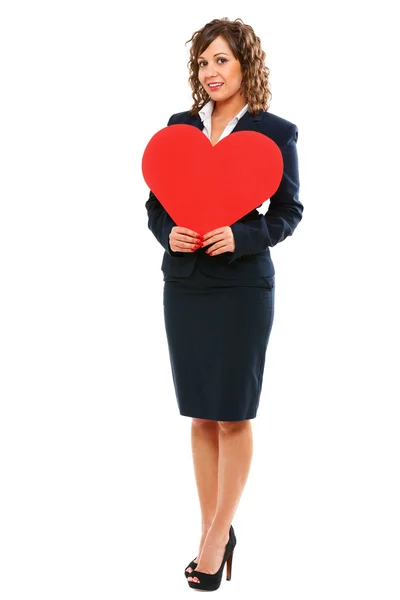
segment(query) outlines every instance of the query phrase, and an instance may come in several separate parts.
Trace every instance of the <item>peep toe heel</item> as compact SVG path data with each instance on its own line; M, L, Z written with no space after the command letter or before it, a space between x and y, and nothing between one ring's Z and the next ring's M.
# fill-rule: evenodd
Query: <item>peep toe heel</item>
M184 573L186 578L192 575L192 572L188 572L187 569L190 568L193 570L196 568L198 563L197 564L194 560L190 562L185 569ZM231 524L229 534L234 536L234 532L233 527Z
M215 591L220 587L225 563L227 563L226 579L231 581L232 568L233 552L236 545L236 538L232 530L230 530L229 540L226 545L223 559L221 565L216 573L212 574L200 572L195 569L188 575L191 577L195 577L199 579L200 582L188 581L188 585L193 589L209 591Z

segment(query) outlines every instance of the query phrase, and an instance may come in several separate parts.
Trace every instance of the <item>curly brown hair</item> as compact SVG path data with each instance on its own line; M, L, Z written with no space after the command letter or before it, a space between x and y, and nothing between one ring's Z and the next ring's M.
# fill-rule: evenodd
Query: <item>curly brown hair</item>
M243 78L242 83L242 88L248 103L248 112L253 116L262 111L267 111L272 97L269 82L269 69L264 63L266 55L261 46L261 42L250 25L246 25L240 18L231 21L225 17L221 19L215 19L206 24L203 28L195 32L185 44L193 42L190 48L190 59L187 64L190 74L188 81L192 89L192 96L194 103L189 111L192 116L196 116L203 106L209 101L210 97L199 82L198 75L199 67L197 59L216 37L221 36L226 40L234 56L240 63Z

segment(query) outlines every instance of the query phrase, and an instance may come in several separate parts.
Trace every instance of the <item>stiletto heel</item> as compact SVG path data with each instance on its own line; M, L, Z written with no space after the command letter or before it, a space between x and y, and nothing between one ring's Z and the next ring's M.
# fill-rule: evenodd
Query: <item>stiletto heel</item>
M227 561L227 569L226 578L229 582L231 580L232 566L233 555L233 551L232 551Z
M231 528L229 535L229 539L226 545L223 560L217 572L213 574L205 573L196 570L194 570L187 576L199 578L199 582L188 581L188 585L193 589L212 591L216 590L220 587L224 566L227 561L227 580L231 580L231 575L233 551L236 544L236 536Z

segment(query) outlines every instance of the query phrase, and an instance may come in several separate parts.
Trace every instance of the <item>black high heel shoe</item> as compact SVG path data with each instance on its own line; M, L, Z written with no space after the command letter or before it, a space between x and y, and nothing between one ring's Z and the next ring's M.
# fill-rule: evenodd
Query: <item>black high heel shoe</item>
M193 559L187 566L185 570L185 574L186 578L192 575L192 572L188 572L187 569L191 567L193 571L196 568L198 563L196 563ZM229 533L230 537L232 534L232 532L234 536L233 526L231 524Z
M220 586L222 578L225 562L227 562L227 570L226 579L231 581L232 566L233 552L236 545L236 538L232 530L230 530L229 540L226 545L223 559L220 567L216 573L212 574L204 573L196 570L196 569L189 574L190 577L198 577L199 583L188 581L188 585L193 589L212 591L217 590Z

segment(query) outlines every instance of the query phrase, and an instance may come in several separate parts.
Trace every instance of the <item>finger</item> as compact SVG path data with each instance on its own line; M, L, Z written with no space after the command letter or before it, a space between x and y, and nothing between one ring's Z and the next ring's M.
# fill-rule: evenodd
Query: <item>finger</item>
M226 244L219 242L221 243L216 243L209 247L206 251L207 254L212 255L218 254L227 251L228 247Z
M198 233L194 231L187 228L180 228L179 232L177 232L177 233L185 235L191 238L194 238L201 237Z
M179 233L175 233L175 239L183 242L187 242L192 243L197 241L199 242L201 241L201 237L196 235L197 236L190 236L186 234Z
M173 250L176 251L188 253L191 253L195 251L196 249L197 248L187 247L182 247L176 244L174 245L173 246Z
M219 228L214 230L213 230L204 234L203 239L208 239L213 236L218 234L223 233L223 228Z
M214 243L218 242L223 241L225 240L225 236L224 233L219 233L221 234L215 234L211 236L212 235L207 234L208 237L204 236L203 237L203 242L205 241L208 243Z
M188 242L177 240L175 240L175 244L181 248L187 248L192 249L196 248L200 246L200 242L194 241L192 237L191 239L193 241Z
M194 234L193 236L186 236L186 240L193 241L191 242L196 241L200 242L202 241L202 237L198 234Z

